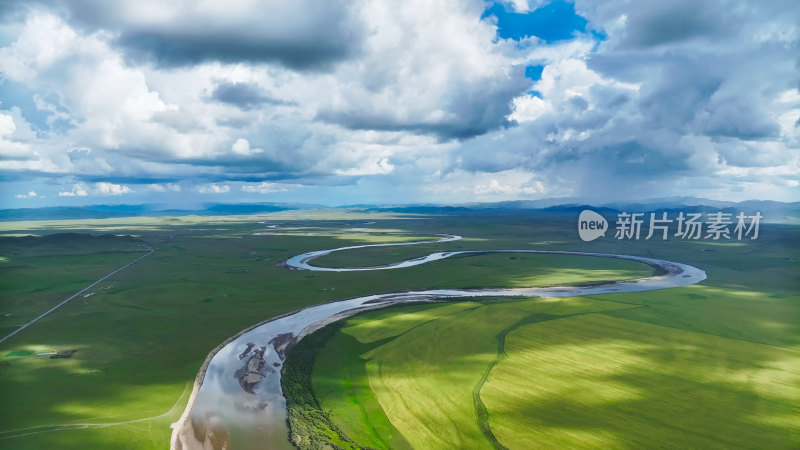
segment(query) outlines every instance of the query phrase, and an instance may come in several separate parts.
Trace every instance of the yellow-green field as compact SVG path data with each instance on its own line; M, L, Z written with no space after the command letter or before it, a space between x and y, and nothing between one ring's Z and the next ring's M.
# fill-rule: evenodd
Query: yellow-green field
M754 448L790 448L797 443L798 409L800 402L800 376L797 353L772 346L593 314L522 326L507 335L505 346L507 357L494 367L480 393L489 413L491 428L500 443L509 448L561 448L575 446L601 448L635 447L644 448L735 448L747 443Z
M697 265L707 271L708 279L697 285L666 290L564 299L489 300L448 305L419 305L365 313L350 320L319 349L312 379L316 397L335 425L358 447L395 448L402 441L414 448L721 448L798 448L800 441L800 287L794 255L799 234L790 226L759 241L726 243L680 242L649 247L658 256ZM630 249L632 243L616 242L620 247ZM412 249L403 249L404 256L413 257ZM596 251L607 251L608 242ZM367 256L379 262L379 254Z
M765 445L769 448L792 448L797 442L800 389L800 356L795 350L613 317L609 314L636 313L644 306L597 298L540 299L505 301L501 299L431 306L419 305L363 314L351 320L319 351L312 384L323 409L330 410L333 422L360 447L396 448L392 441L406 441L412 448L554 448L577 447L606 448L727 448ZM645 294L617 294L629 300Z

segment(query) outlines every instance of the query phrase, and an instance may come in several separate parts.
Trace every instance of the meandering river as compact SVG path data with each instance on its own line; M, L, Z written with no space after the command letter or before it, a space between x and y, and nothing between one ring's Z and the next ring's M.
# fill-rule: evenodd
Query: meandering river
M310 265L314 259L334 252L362 248L427 244L459 240L460 236L444 235L437 241L421 241L351 246L310 252L290 258L285 263L287 269L336 272L353 271L386 270L414 266L455 256L494 253L530 253L575 255L633 260L660 268L664 274L632 281L576 287L460 289L436 289L377 294L311 306L290 314L274 318L238 334L212 352L201 370L194 390L183 416L174 426L171 444L172 449L292 449L288 436L286 403L280 385L280 372L287 348L307 334L331 322L367 309L374 309L404 302L427 301L457 297L508 296L562 297L625 292L639 292L691 285L706 279L705 272L690 265L644 257L601 253L531 250L495 250L438 252L419 258L381 266L354 268L329 268Z

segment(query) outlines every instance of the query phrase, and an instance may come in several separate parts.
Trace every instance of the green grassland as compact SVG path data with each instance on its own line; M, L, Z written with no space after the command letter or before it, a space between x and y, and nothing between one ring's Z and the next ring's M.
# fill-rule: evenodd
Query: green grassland
M121 267L142 254L140 253L109 252L86 255L57 255L22 257L13 258L13 262L0 263L0 290L3 300L0 309L0 333L4 336L66 298L110 272L110 268ZM97 292L109 286L97 286ZM86 301L82 298L75 301Z
M351 321L320 350L312 384L323 409L329 409L333 422L361 447L396 448L389 440L404 438L415 448L493 448L512 448L617 447L722 448L740 447L793 448L797 443L800 390L800 358L795 350L611 317L647 309L635 305L585 298L512 302L459 303L447 306L424 306L365 314Z
M421 270L417 268L377 273L315 274L276 268L276 262L306 251L347 245L433 238L423 233L428 221L405 218L385 218L377 231L361 233L352 230L366 217L357 213L343 221L339 214L282 213L252 217L199 217L112 219L47 223L2 223L0 231L7 235L41 234L71 232L135 235L138 240L156 249L153 254L101 284L91 297L79 297L0 346L0 391L4 400L0 413L0 440L12 447L42 448L47 447L84 448L88 445L130 448L164 448L171 434L168 425L179 416L187 390L207 352L238 331L267 318L319 302L379 292L415 288L477 285L476 280L492 284L522 283L532 270L541 269L540 261L480 256ZM2 242L4 265L2 309L14 313L8 317L9 330L140 254L64 238L27 252L14 240ZM74 358L61 360L31 356L35 352L53 351L77 348ZM621 276L633 277L651 268L632 264L618 267ZM416 222L408 235L383 234L401 230ZM265 229L264 220L281 225L281 229ZM255 232L278 233L256 236Z
M635 306L620 303L596 301L580 298L549 300L511 300L502 298L484 300L479 302L467 301L447 305L398 307L390 310L364 314L348 321L345 327L322 349L315 368L313 385L323 409L331 409L333 421L352 439L363 447L392 448L391 439L400 439L396 434L382 435L381 430L396 431L414 448L486 448L489 442L476 416L476 396L472 394L481 384L487 370L497 357L497 336L524 323L590 311L631 308Z
M626 447L715 448L791 448L797 445L800 381L797 352L782 348L611 317L601 314L590 314L522 326L506 336L505 351L508 356L494 367L480 392L489 414L491 428L500 443L509 448L562 448L575 445L598 448Z
M331 376L313 376L324 407L333 409L336 425L347 434L372 447L401 447L429 437L407 437L414 415L383 405L392 388L403 385L394 362L376 368L356 357L372 351L374 360L399 361L405 355L436 358L438 341L451 352L452 369L464 367L464 379L437 378L427 382L423 365L414 374L433 396L437 382L469 387L452 408L473 413L471 423L459 416L452 420L465 425L464 442L478 442L486 433L476 421L472 380L482 380L497 355L497 332L478 317L482 309L501 325L527 314L569 314L591 310L603 316L781 347L800 351L797 273L797 226L764 226L759 241L741 243L596 241L582 244L575 235L574 218L504 215L486 217L349 213L340 211L284 212L251 216L207 217L195 216L68 221L0 223L0 236L73 232L132 235L156 251L103 283L106 288L89 297L76 299L0 345L0 448L166 448L173 423L185 406L194 376L208 352L228 337L262 320L312 304L386 291L442 287L512 286L532 283L585 282L588 273L594 280L638 277L652 269L625 261L612 267L595 258L486 255L449 260L393 271L334 273L314 273L286 270L276 264L299 253L342 246L425 238L441 233L462 234L464 241L403 247L403 252L427 254L431 245L442 251L464 248L519 248L615 252L651 256L694 264L708 271L710 279L699 286L642 294L618 294L574 301L547 312L517 303L465 303L451 310L474 322L475 333L486 339L468 339L461 348L445 341L458 337L456 325L415 342L424 350L405 348L400 339L413 341L413 332L403 332L404 321L389 320L373 326L362 325L363 342L342 331L329 342L345 339L340 352L345 369L329 362ZM49 250L13 250L0 241L3 271L0 310L30 316L141 254L102 246L81 246L67 241ZM349 393L362 412L337 412L351 401L336 384L343 370L352 370L354 383ZM32 356L31 352L77 348L74 358L56 359ZM383 388L371 386L375 369L388 374ZM417 316L418 330L435 333ZM410 423L396 423L395 414L405 414ZM359 265L371 265L369 261L349 256ZM16 327L22 320L11 319L3 325ZM325 352L317 361L317 368L324 367ZM785 362L796 371L796 357ZM407 258L395 253L387 262ZM443 434L456 440L443 424Z
M499 254L494 254L458 256L425 264L427 270L423 276L417 276L421 287L438 287L442 288L455 287L468 288L491 287L521 287L592 284L602 281L635 279L652 275L654 271L653 267L627 260L567 255L525 254ZM390 278L398 272L394 269L374 276ZM350 257L341 259L361 267L358 260ZM313 264L327 267L326 263L315 260ZM401 261L405 258L398 255L396 261Z
M558 448L570 447L615 448L796 448L800 443L800 286L796 264L798 237L795 227L773 227L760 240L741 242L604 242L593 249L623 253L653 255L697 265L708 272L708 280L690 287L640 293L616 294L571 299L429 305L367 313L350 320L320 351L313 377L314 391L323 409L329 409L334 424L362 447L393 448L389 441L399 435L415 448ZM414 257L414 250L406 248L402 257ZM375 253L373 263L383 263Z

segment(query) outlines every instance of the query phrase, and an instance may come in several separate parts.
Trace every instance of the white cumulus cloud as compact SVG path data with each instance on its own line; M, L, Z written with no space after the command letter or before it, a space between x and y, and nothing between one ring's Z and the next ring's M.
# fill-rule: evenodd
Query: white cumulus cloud
M203 194L222 194L230 192L230 185L212 183L210 184L196 186L196 192Z
M256 184L246 184L241 187L243 192L264 194L276 192L283 192L287 190L284 186L276 183L263 182Z
M97 182L94 186L97 193L101 195L107 196L112 195L119 195L126 194L131 192L131 190L128 186L116 184L108 182Z
M83 197L88 196L87 188L81 184L75 184L71 191L62 191L58 193L58 197Z
M165 184L151 184L145 185L146 189L157 192L181 192L182 190L181 186L177 184L173 183L169 183Z
M231 148L231 151L236 154L239 155L247 156L263 152L263 149L259 148L251 148L250 144L248 140L243 138L238 138Z

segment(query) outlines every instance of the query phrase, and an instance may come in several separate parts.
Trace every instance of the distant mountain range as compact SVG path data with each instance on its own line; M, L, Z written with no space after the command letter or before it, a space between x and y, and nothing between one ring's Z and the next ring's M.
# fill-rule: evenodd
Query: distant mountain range
M256 204L207 204L195 209L166 209L156 204L142 204L138 205L94 205L74 207L57 207L6 209L0 210L0 221L43 220L102 218L148 216L210 215L226 215L249 214L297 209L308 209L322 207L313 205Z
M640 201L604 203L574 198L558 198L528 201L512 201L489 203L477 203L448 206L430 204L386 206L352 205L372 211L385 211L423 214L464 212L485 213L502 213L522 210L547 212L552 213L576 214L585 209L591 209L603 215L615 215L621 212L637 213L666 212L670 215L681 213L705 213L721 211L735 215L741 212L751 215L760 212L764 222L781 223L800 223L800 202L782 202L766 200L750 200L739 202L729 202L693 197L671 197Z
M533 212L575 214L584 209L592 209L602 214L616 214L623 211L630 212L701 212L705 213L720 211L736 214L741 211L748 214L761 213L765 222L800 223L800 202L783 202L763 200L751 200L740 202L729 202L693 197L669 197L630 202L619 202L605 203L576 198L554 198L529 201L525 200L488 203L474 203L450 205L428 204L408 204L390 205L358 204L338 206L337 209L425 214L508 214L522 210ZM146 216L213 215L227 215L250 214L303 209L326 209L331 207L309 204L260 203L233 204L211 203L192 209L168 209L156 204L124 205L95 205L75 207L57 207L10 209L0 210L0 221L43 220L100 218Z

